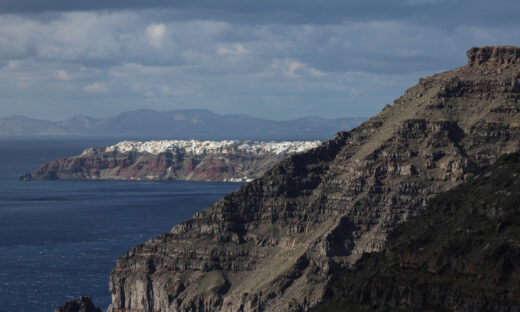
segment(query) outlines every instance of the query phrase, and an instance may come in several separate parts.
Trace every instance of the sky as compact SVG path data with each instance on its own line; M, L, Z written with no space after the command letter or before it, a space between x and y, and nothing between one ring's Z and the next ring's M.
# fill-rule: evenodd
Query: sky
M125 111L145 108L162 111L176 109L207 109L220 114L247 114L268 119L281 120L313 115L327 118L364 116L371 117L423 77L464 65L467 61L465 51L474 46L497 45L520 45L520 1L514 0L299 0L240 0L126 1L104 0L77 1L69 0L0 0L0 117L16 114L42 119L59 120L78 114L106 117Z

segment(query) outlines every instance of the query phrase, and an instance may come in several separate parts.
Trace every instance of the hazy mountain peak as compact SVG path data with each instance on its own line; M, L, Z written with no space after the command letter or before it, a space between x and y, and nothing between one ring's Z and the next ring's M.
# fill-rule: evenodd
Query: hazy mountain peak
M284 121L275 121L244 115L220 115L204 109L158 111L150 109L141 109L119 113L111 117L98 119L85 115L76 115L64 120L55 122L33 119L23 116L16 115L3 118L0 124L0 135L19 135L32 136L55 135L104 136L145 139L205 139L221 140L225 139L254 140L323 140L333 136L336 132L349 129L365 120L364 118L352 118L326 119L315 117Z

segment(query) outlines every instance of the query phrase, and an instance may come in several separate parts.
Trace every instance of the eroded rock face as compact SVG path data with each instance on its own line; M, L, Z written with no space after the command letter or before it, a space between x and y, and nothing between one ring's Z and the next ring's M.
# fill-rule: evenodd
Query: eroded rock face
M469 59L469 63L481 64L485 62L495 62L501 64L516 64L520 63L520 53L517 47L510 46L498 46L493 47L475 47L471 49L466 53Z
M398 224L421 213L431 197L470 179L505 153L517 150L520 146L520 85L518 64L483 63L479 65L472 62L465 66L420 80L391 106L352 131L338 133L333 139L310 151L292 156L270 169L261 177L245 185L186 222L174 226L171 231L134 248L120 259L111 273L110 284L113 300L109 311L306 311L322 299L327 281L352 265L363 253L381 251L389 232Z
M504 157L477 178L437 197L431 201L423 215L396 228L389 236L386 247L383 252L366 255L355 264L352 270L335 279L328 285L326 299L315 308L312 312L359 311L465 311L469 312L520 311L520 213L518 206L520 199L520 153L514 153Z

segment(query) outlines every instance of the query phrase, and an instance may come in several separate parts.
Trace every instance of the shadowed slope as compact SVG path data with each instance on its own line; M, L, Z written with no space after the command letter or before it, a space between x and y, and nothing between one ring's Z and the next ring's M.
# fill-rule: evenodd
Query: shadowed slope
M387 246L383 252L366 255L356 263L353 269L330 283L325 301L312 311L472 311L517 311L520 304L520 213L518 205L520 201L520 153L515 153L504 157L477 178L435 198L421 217L397 227L389 236Z

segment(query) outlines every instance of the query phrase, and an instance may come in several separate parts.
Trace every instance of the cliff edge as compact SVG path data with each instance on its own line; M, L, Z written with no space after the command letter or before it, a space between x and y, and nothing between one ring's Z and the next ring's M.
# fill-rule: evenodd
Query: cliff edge
M480 48L482 56L468 52L470 59L467 65L423 79L382 112L351 131L338 133L333 139L316 148L281 161L261 177L245 185L187 221L175 226L168 232L135 247L120 259L110 275L110 289L113 299L109 311L304 311L322 300L327 281L348 269L363 253L381 251L388 234L397 225L422 213L431 197L471 179L483 169L494 163L502 155L520 149L520 63L509 58L510 53L489 52L505 48ZM516 57L519 48L507 47Z

